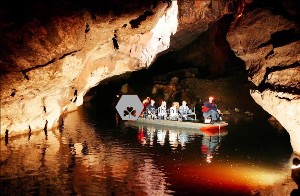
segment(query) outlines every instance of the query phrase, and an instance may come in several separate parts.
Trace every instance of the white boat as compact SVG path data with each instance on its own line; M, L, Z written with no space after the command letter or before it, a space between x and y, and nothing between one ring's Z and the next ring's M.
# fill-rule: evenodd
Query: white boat
M210 124L212 123L202 123L195 121L178 121L166 120L152 119L140 118L137 120L127 121L126 120L125 125L157 125L167 127L175 127L182 128L207 130L211 129L215 129L217 130L225 127L228 126L228 123L224 121L217 122Z

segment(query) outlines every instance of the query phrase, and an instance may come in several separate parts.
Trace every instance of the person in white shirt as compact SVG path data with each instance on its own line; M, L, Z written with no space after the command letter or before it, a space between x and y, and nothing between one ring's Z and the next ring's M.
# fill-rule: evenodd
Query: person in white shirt
M167 116L166 101L162 101L161 105L162 106L158 107L158 118L160 119L164 119L164 121L167 117Z
M182 101L182 104L179 108L179 113L181 116L182 120L193 120L193 118L189 117L188 114L190 111L189 107L187 105L186 101Z
M170 115L169 116L170 120L177 120L178 118L178 104L179 106L178 102L174 102L173 101L172 106L170 109Z

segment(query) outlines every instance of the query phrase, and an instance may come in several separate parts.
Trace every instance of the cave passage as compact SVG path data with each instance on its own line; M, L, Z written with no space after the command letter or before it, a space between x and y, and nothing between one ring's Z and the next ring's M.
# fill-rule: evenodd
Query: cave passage
M94 101L83 104L78 110L64 117L64 126L59 130L32 133L28 136L21 136L7 143L9 149L5 146L1 147L3 157L11 152L6 161L0 164L0 182L2 194L15 195L20 191L24 194L39 194L49 191L54 194L89 194L106 195L111 194L122 195L159 192L178 194L203 194L218 195L222 193L229 195L248 195L259 187L274 186L290 172L288 165L292 151L287 132L274 122L267 120L266 116L255 116L251 117L240 113L228 115L225 119L230 125L219 133L195 131L180 129L167 129L159 127L144 126L138 127L124 127L121 121L116 128L109 102L98 102ZM102 100L111 100L106 97L113 97L116 91L111 89L113 82L100 87ZM15 177L16 171L24 177ZM22 153L22 160L18 157Z
M35 73L42 72L51 66L51 73L59 75L60 63L71 66L62 67L63 72L69 72L67 68L76 69L82 66L75 77L69 80L75 83L63 89L68 102L67 109L78 110L60 116L60 128L51 129L52 125L48 117L57 111L56 115L63 111L60 97L54 108L46 99L41 104L42 128L37 132L33 124L26 125L27 133L16 137L10 137L12 130L5 129L5 134L0 143L0 191L6 195L134 195L259 195L262 189L289 190L296 188L294 182L286 181L291 171L290 164L293 157L289 134L276 119L261 108L250 95L250 89L266 90L271 89L283 92L299 93L297 87L289 87L267 83L256 86L248 80L247 64L235 55L226 38L227 34L232 23L236 19L232 13L218 13L224 16L216 20L212 8L221 3L216 1L180 1L180 23L194 15L193 12L182 15L192 5L198 5L202 13L202 31L188 44L180 44L180 36L172 34L169 48L155 57L149 68L131 72L137 65L132 68L130 62L121 55L127 55L124 48L126 29L130 36L140 39L150 31L142 26L155 18L160 4L159 0L142 1L138 0L122 1L118 0L102 1L98 0L86 1L78 0L61 2L56 0L35 6L36 1L22 2L17 7L15 0L2 4L8 11L0 11L7 19L8 32L0 42L2 62L7 62L1 71L8 72L19 72L15 79L21 78L29 84L40 78ZM115 108L121 96L131 94L138 95L141 101L147 97L154 99L156 108L165 100L169 109L173 102L186 101L188 106L196 109L198 120L203 121L201 107L209 96L214 96L220 110L224 113L223 118L229 124L225 129L209 130L170 128L148 125L128 126L120 118ZM97 59L99 52L90 64L80 64L81 56L88 54L95 45L66 51L62 54L54 56L42 63L34 61L20 68L11 63L22 58L22 53L27 51L25 42L29 40L31 45L35 45L31 29L19 32L27 23L38 17L37 23L46 24L42 32L56 46L55 34L60 32L50 28L52 18L68 18L70 22L84 12L79 18L78 27L84 35L84 44L90 39L94 42L99 31L97 21L107 20L107 27L112 28L108 37L109 41L97 46L97 51L104 48L113 51L102 58ZM270 35L270 39L257 47L272 46L272 50L267 52L264 60L270 58L282 47L299 41L299 26L276 32ZM268 74L290 68L294 70L300 65L296 62L288 66L267 67L264 79L268 80ZM239 17L260 5L260 9L269 8L270 0L262 2L256 1L250 6L242 9ZM8 92L9 102L22 96L20 90L13 86ZM276 0L271 13L282 13L284 1ZM18 45L21 55L16 58L12 56L14 44ZM101 79L106 78L89 90L83 98L83 104L77 108L82 102L82 93ZM28 111L39 104L37 100L33 105L22 104L22 111L26 106ZM296 22L298 17L289 17L286 11L282 15ZM119 73L123 71L127 73L107 78L110 73ZM109 72L118 65L125 69ZM35 96L40 93L28 90L28 94ZM84 82L85 76L96 80ZM169 6L173 1L161 0ZM119 22L118 17L124 17L126 21ZM214 18L214 22L206 22L210 17ZM238 19L235 28L242 24ZM239 1L233 1L233 5L239 5ZM21 34L26 37L15 40ZM113 61L114 57L125 61ZM250 1L241 1L243 6ZM111 48L106 48L106 43L110 43ZM160 36L155 39L164 42ZM43 45L46 41L38 40ZM130 47L130 55L134 55Z

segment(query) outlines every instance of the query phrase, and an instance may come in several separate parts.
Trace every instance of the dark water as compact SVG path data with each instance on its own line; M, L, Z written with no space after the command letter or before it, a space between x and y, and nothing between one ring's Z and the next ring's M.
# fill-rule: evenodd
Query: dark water
M174 129L164 130L157 127L115 128L110 113L100 108L85 105L75 112L68 114L65 119L63 128L59 130L48 131L47 137L43 131L9 140L7 145L1 139L0 187L1 195L247 195L257 188L273 184L284 180L290 173L288 164L292 151L287 133L264 119L249 118L244 116L236 117L226 117L229 125L225 130L209 132Z

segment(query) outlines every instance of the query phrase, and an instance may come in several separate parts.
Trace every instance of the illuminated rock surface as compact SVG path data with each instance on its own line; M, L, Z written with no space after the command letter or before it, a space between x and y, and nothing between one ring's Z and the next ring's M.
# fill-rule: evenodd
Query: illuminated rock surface
M1 28L7 30L1 32L1 52L0 56L1 76L1 137L7 129L9 136L26 132L46 129L57 126L62 113L74 110L83 103L83 97L89 89L97 85L101 81L112 76L149 67L158 54L170 47L170 37L176 33L179 17L181 26L178 36L174 36L172 46L179 48L189 43L200 33L206 30L209 23L232 11L229 8L230 2L215 1L209 6L209 1L200 1L195 4L188 1L163 3L159 1L138 1L134 0L126 2L114 0L109 2L97 1L91 3L77 2L67 1L54 1L49 4L45 3L27 2L21 3L17 8L12 1L4 5L1 20ZM20 11L19 7L23 7Z
M27 131L30 129L34 131L52 127L58 125L59 116L64 112L72 111L83 103L83 97L90 88L98 84L101 80L130 71L148 67L158 53L168 48L170 43L170 36L176 32L177 26L178 7L175 1L169 8L166 4L160 4L152 11L156 12L137 28L131 29L129 23L127 27L121 27L140 15L136 14L119 17L107 17L97 16L96 20L92 20L88 12L76 13L70 16L52 18L51 22L45 27L38 20L34 20L25 26L23 38L26 41L19 50L10 39L13 49L9 56L1 55L1 69L8 72L1 75L1 135L4 136L5 130L9 130L9 136ZM112 39L116 32L119 49L114 49ZM5 43L8 50L10 43ZM86 26L89 22L88 32ZM30 33L30 38L25 37Z
M248 13L241 17L238 27L228 33L227 38L233 51L246 63L246 68L249 78L258 88L250 92L251 96L265 110L276 118L285 128L289 132L292 146L296 153L300 154L300 120L299 118L300 112L300 39L298 28L294 22L288 20L282 16L274 14L270 11L259 9Z
M58 125L60 116L64 113L74 110L83 103L83 97L89 90L103 80L124 73L149 67L157 57L173 50L180 50L194 41L200 34L208 29L208 25L225 15L233 12L240 6L231 1L172 1L164 3L157 1L148 2L135 0L125 2L114 0L106 3L95 1L95 5L79 1L65 1L54 1L49 4L30 1L21 3L16 8L13 1L6 4L1 8L0 27L5 30L0 32L2 38L0 42L1 48L0 56L1 78L1 138L7 129L10 136L22 133L52 128ZM295 32L300 30L295 23L282 16L263 9L258 9L244 14L240 19L235 28L229 32L227 38L234 53L245 62L250 80L258 87L256 91L251 92L252 97L268 112L278 119L290 134L293 147L296 152L300 153L299 135L299 128L300 122L298 116L300 109L299 99L300 77L299 63L300 41ZM283 0L283 4L291 15L299 14L289 2ZM216 51L212 56L219 54L218 59L224 59L223 51ZM195 61L193 53L186 57ZM196 62L200 61L207 58L197 57ZM216 66L214 71L218 72L221 67Z

